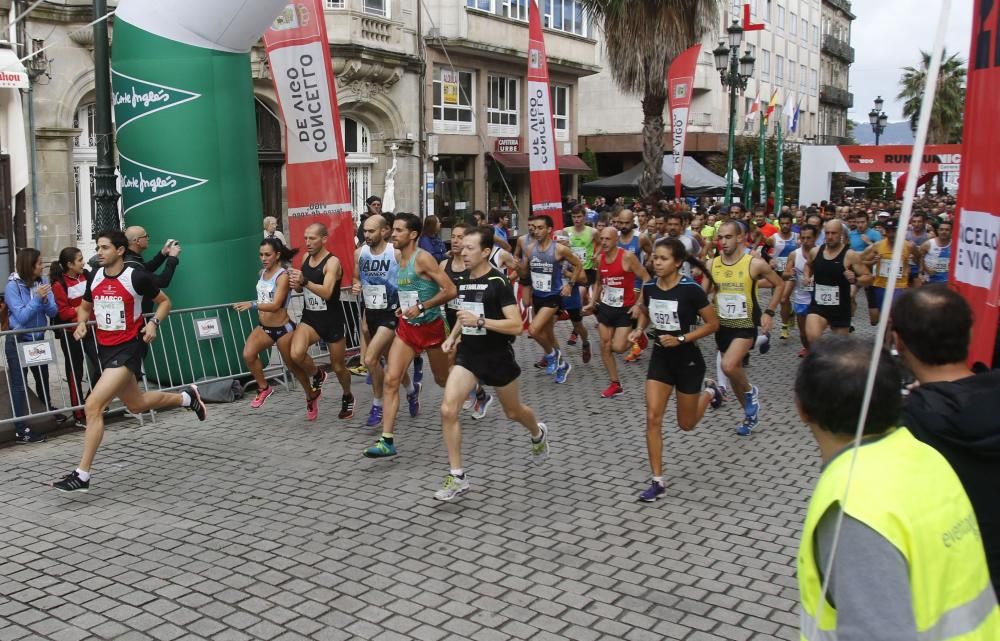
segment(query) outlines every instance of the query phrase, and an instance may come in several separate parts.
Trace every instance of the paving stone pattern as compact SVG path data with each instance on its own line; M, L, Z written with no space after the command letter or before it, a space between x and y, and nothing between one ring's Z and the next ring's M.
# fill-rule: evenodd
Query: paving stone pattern
M710 415L690 434L676 429L672 408L665 422L668 497L650 505L635 502L649 477L644 440L643 384L647 359L621 368L626 394L607 401L597 396L606 384L594 333L595 360L584 367L577 347L566 348L575 367L566 386L557 386L531 364L539 354L533 341L517 340L524 396L551 429L552 458L540 467L530 463L527 433L504 418L497 402L483 421L463 420L465 461L473 490L451 504L431 498L447 471L438 413L440 394L428 372L420 417L410 420L403 406L397 436L400 455L390 460L368 461L359 454L378 434L363 426L371 391L356 377L357 414L352 421L338 421L339 391L333 376L327 383L318 423L307 423L301 391L278 391L261 410L250 411L248 401L212 407L205 425L183 410L159 414L155 424L130 422L109 429L97 460L90 494L69 496L46 486L76 466L83 432L60 435L43 445L0 448L0 538L0 641L23 639L281 640L609 640L698 640L797 639L795 553L806 502L820 465L808 430L798 421L791 398L798 340L778 341L768 356L754 355L750 373L762 394L762 426L748 439L733 434L741 413L735 400Z

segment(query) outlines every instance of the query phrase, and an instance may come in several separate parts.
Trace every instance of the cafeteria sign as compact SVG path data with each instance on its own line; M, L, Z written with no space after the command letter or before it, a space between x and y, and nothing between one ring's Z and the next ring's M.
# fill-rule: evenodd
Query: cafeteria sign
M515 153L520 151L520 137L502 137L495 140L495 151L502 153Z

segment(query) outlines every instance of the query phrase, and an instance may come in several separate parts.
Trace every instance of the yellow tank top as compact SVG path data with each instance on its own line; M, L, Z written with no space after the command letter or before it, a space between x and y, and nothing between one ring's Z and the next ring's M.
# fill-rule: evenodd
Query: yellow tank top
M756 284L750 273L752 255L744 254L737 263L730 266L722 263L722 256L716 257L712 262L711 272L716 284L716 291L714 299L714 305L722 327L733 328L754 328L759 324L760 312L759 307L756 303Z
M887 287L890 271L892 259L893 247L889 244L888 239L883 239L878 244L876 250L878 254L879 258L875 266L875 277L871 286L882 288ZM902 258L896 276L896 289L908 288L909 280L909 245L904 245Z

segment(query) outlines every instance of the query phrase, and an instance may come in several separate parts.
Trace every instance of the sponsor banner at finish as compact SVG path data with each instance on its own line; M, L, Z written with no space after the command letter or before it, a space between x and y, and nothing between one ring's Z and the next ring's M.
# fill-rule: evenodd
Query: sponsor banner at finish
M859 146L838 146L837 148L851 172L907 172L912 156L912 145L903 145ZM927 145L922 159L921 172L950 171L958 171L962 158L962 146L958 144L949 144L945 145Z
M329 233L327 249L340 259L343 270L342 286L349 285L353 276L354 226L333 70L328 50L328 41L322 0L300 0L288 4L264 35L265 42L282 116L287 131L286 172L290 243L300 245L307 227L315 223L325 224ZM295 265L301 265L302 253L295 260Z

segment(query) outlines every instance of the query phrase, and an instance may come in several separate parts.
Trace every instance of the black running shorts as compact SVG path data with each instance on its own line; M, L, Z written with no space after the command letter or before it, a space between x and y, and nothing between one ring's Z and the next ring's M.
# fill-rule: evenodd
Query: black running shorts
M647 379L673 386L679 394L696 394L702 391L706 367L703 357L699 348L694 345L684 345L672 348L665 348L655 343L650 360L647 373Z
M466 349L464 344L460 343L456 355L455 365L460 366L474 374L482 384L494 387L505 387L517 379L521 375L521 370L516 360L512 346L508 344L503 348L487 351L477 351L473 355L472 350Z

